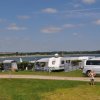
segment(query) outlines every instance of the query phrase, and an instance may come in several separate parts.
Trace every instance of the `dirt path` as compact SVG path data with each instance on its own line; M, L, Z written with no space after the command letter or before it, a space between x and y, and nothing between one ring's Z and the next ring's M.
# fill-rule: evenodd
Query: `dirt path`
M24 80L24 78L31 79L43 79L56 80L72 80L85 81L89 81L89 77L67 77L53 76L49 76L35 75L0 75L0 78L19 78L19 79L23 78ZM98 78L95 78L95 81L100 82L100 77L96 77Z

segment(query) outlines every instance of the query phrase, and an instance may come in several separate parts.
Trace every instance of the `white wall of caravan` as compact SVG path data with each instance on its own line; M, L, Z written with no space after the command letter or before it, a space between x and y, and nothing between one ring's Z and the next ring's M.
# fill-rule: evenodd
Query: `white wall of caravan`
M61 62L61 57L55 58L56 57L51 57L53 58L50 58L48 63L48 67L59 67Z

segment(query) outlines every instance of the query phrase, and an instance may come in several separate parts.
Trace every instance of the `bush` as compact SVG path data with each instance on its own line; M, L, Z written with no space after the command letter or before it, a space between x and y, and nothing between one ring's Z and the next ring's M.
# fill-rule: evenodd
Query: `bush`
M26 70L27 67L27 70L32 70L34 66L35 65L28 62L22 62L17 64L18 66L18 70Z
M80 60L73 60L72 63L73 66L76 66L80 64L78 63L82 61Z
M0 63L0 69L1 71L4 70L3 65L3 63Z

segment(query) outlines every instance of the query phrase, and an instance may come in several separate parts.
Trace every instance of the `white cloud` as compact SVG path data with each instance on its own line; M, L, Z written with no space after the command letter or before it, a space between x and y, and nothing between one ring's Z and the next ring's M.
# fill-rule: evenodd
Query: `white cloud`
M88 4L92 4L96 2L96 0L82 0L83 3Z
M100 19L99 19L94 22L94 23L98 25L100 25Z
M5 19L1 19L0 17L0 23L5 22L7 21Z
M46 13L57 13L58 11L56 9L52 8L46 8L41 10L43 11L41 12Z
M74 36L78 36L80 34L78 33L73 33Z
M81 7L81 4L73 4L74 9L75 8L77 8Z
M68 2L66 6L77 8L81 7L83 6L79 3L70 2L69 4Z
M76 28L84 25L82 24L65 24L64 23L63 28Z
M22 15L24 16L17 16L17 18L22 19L26 20L24 19L30 19L31 17L27 15Z
M41 30L41 32L46 33L56 33L61 31L62 29L63 28L55 27L47 27L49 28L45 28Z
M82 38L82 34L77 32L73 32L75 33L72 33L73 37L78 38Z
M47 27L42 29L41 32L44 33L55 33L65 30L69 28L78 28L84 25L85 24L63 24L65 25L61 25L60 27Z
M26 27L18 26L16 24L12 24L10 25L5 29L10 30L17 31L22 30L26 30L27 28Z
M77 27L73 24L64 24L63 27L66 28L70 28Z

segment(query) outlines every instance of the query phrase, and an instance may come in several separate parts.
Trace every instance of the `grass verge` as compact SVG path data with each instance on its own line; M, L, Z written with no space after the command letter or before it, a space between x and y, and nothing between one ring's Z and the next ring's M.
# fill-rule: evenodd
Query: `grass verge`
M63 71L57 72L52 72L48 73L50 72L40 71L25 71L11 72L7 71L9 72L0 72L0 75L4 74L8 74L11 73L9 74L20 75L42 75L55 76L61 76L74 77L81 77L85 75L82 74L82 70L74 70L76 71L66 72L61 72Z

